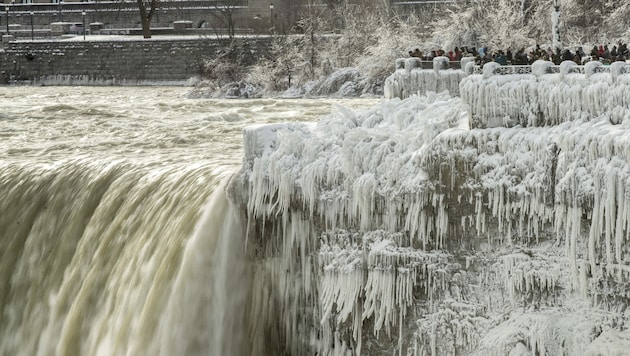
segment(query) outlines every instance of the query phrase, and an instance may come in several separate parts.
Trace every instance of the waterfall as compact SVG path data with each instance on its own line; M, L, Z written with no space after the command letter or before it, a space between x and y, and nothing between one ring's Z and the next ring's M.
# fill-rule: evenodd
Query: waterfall
M0 237L0 248L3 257L0 261L0 355L129 355L184 354L188 355L241 354L243 342L239 333L244 319L231 313L244 314L241 307L247 291L242 260L242 241L240 227L227 201L224 187L227 175L209 164L161 164L79 157L50 163L22 163L0 162Z
M243 233L238 214L228 201L225 192L225 186L221 185L214 192L204 210L204 214L185 249L182 264L177 276L160 324L160 329L153 344L159 348L149 353L157 355L246 355L246 344L245 307L249 283L245 259Z
M276 355L284 350L285 326L278 324L278 303L273 292L287 273L277 268L277 278L267 278L267 271L257 268L273 265L263 260L252 260L255 234L249 234L251 243L245 248L245 228L251 230L256 223L245 220L245 209L231 206L234 197L248 192L229 188L228 183L243 160L243 127L282 121L310 121L330 112L330 106L343 102L359 107L370 105L376 100L266 99L241 101L206 99L186 99L190 89L170 87L67 87L0 87L0 96L6 99L0 114L0 356L152 355ZM308 345L311 334L302 335Z

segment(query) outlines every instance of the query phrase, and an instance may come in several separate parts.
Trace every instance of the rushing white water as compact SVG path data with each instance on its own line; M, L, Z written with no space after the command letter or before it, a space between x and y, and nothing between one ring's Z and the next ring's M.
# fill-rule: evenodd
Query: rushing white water
M239 168L242 158L242 129L247 125L312 120L329 112L332 105L366 106L373 100L224 100L186 99L186 88L46 87L0 87L0 327L0 355L246 355L244 308L250 278L242 257L242 223L229 205L224 190L225 181Z

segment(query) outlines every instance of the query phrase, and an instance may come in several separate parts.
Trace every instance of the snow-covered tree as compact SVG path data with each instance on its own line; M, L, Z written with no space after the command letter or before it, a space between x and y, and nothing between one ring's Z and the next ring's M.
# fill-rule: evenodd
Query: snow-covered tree
M530 1L500 0L491 1L473 0L464 4L458 4L448 9L446 15L435 22L433 36L436 43L446 49L461 46L473 46L477 48L483 46L504 49L509 47L516 48L550 41L550 7L548 2L534 0Z
M625 38L627 41L630 40L630 2L626 1L617 1L609 0L609 4L615 3L616 7L610 7L610 11L603 20L605 27L609 33L610 37Z

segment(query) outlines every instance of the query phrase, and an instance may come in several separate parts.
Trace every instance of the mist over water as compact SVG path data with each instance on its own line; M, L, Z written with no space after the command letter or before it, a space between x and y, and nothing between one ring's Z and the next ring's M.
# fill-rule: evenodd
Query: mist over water
M0 355L233 355L245 353L243 311L249 284L249 273L242 254L241 223L229 204L223 189L228 178L241 166L243 126L288 121L311 121L329 113L335 103L357 107L369 106L375 100L226 100L186 99L188 88L44 87L1 87L2 107L0 114L0 317Z

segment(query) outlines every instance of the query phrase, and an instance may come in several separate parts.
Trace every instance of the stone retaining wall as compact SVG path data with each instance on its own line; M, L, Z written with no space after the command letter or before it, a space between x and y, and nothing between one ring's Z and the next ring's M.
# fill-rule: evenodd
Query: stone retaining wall
M0 49L0 84L24 82L37 84L94 85L102 85L113 84L117 85L158 84L184 85L192 78L199 76L203 59L213 57L222 49L229 45L229 40L198 38L199 39L159 40L102 41L97 42L85 41L12 42L4 44L4 50ZM248 38L244 43L255 56L269 45L269 38Z

